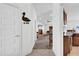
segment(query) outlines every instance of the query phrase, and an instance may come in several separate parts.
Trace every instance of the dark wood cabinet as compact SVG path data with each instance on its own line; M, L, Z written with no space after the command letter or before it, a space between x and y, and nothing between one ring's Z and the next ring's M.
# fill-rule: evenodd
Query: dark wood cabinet
M79 46L79 34L77 33L73 35L73 41L72 42L73 46Z
M53 27L51 26L49 26L49 47L52 48L52 44L53 40L52 39L52 33Z
M63 45L64 49L64 51L63 52L65 53L63 53L65 57L66 56L67 56L68 53L70 53L70 49L71 39L69 36L64 36L64 41L63 39L64 43L64 47Z

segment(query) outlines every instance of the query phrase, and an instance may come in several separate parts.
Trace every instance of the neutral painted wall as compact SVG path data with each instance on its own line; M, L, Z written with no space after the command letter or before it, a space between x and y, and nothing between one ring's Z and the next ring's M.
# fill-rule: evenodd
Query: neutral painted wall
M20 17L22 17L22 12L26 12L26 17L27 17L31 20L29 24L23 24L23 22L21 23L22 27L21 25L22 29L21 28L22 32L22 34L21 32L22 36L22 40L21 44L22 48L22 55L29 55L27 54L31 53L33 47L36 40L36 20L37 16L34 8L31 3L23 3L19 4L16 3L12 4L8 4L19 9L21 14L20 13ZM21 18L21 20L22 20L22 19Z
M76 25L79 25L79 20L67 20L67 29L74 29Z
M0 57L1 55L6 56L19 55L20 55L21 49L21 44L20 46L21 40L21 35L20 37L21 31L21 26L20 28L21 23L19 14L20 14L19 10L15 8L5 4L0 4Z
M21 53L20 55L23 55L23 56L28 54L31 53L32 49L36 40L36 18L37 18L37 16L35 11L33 7L32 4L28 4L29 3L25 4L23 3L23 4L5 4L5 5L8 5L6 6L7 9L7 6L13 7L12 8L16 8L11 11L11 12L15 12L15 9L17 9L17 11L16 12L18 13L18 16L16 16L16 17L14 16L15 17L15 20L19 20L20 21L20 24L17 25L21 25L21 28L19 28L19 30L17 30L17 32L21 29L21 34L20 37L21 37L21 42L19 42L20 39L18 40L19 39L15 40L15 43L18 40L18 42L20 43L20 47L21 47L20 52ZM26 15L31 21L29 24L23 24L21 17L22 17L22 12L26 12ZM11 42L9 42L10 40L9 40L8 43L11 43L12 44L13 43L13 45L12 46L9 44L10 46L9 48L14 48L12 47L14 44L15 48L19 48L15 46L14 41L12 43ZM12 15L8 15L9 17L6 17L6 19L8 20L8 19L12 21L14 20L13 18L9 19L9 17L12 17ZM2 53L0 52L1 54L0 55L3 54L3 52L7 51L6 52L11 52L10 50L8 51L5 49L6 47L5 47L3 52ZM11 28L9 28L9 25L7 30ZM6 39L8 39L8 36L6 37ZM6 53L6 55L11 55ZM7 31L4 28L5 32ZM8 12L9 12L9 8L8 8ZM8 22L4 22L8 24ZM0 47L2 47L2 45L0 45ZM1 36L2 34L0 33ZM3 45L6 44L4 43ZM15 25L13 25L14 27ZM14 34L16 34L15 32ZM14 55L13 53L12 55ZM4 9L3 10L5 11ZM15 28L16 29L17 27ZM4 38L5 38L5 35ZM0 42L1 42L1 39ZM19 44L17 43L17 44ZM3 7L4 8L4 7ZM3 18L4 19L4 18ZM16 18L17 18L17 19ZM5 27L6 27L6 26ZM1 28L2 29L2 28ZM10 31L9 32L10 32ZM15 52L14 52L15 53ZM5 54L4 54L5 55ZM17 54L16 55L17 55Z
M26 55L32 52L32 49L37 38L36 37L36 16L37 16L35 11L32 5L31 4L27 4L24 8L25 8L24 11L26 12L26 16L30 18L29 19L32 21L28 24L22 24L22 55Z
M52 23L53 27L53 49L52 49L56 56L63 56L63 9L60 4L56 4L58 3L54 4L53 5L53 9L52 10L53 12L52 17L53 15L52 21L53 19L53 25Z

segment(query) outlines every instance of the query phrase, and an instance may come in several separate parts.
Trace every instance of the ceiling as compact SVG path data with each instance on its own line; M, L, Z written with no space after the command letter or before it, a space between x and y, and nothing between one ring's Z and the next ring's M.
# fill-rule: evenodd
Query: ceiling
M32 3L32 4L36 11L38 17L38 21L40 18L43 23L45 22L46 24L47 21L52 19L51 15L52 13L52 8L53 10L52 6L52 3ZM61 4L62 6L65 10L67 14L68 18L68 20L78 20L79 18L79 3L63 3ZM18 8L19 9L19 5L21 6L20 7L22 7L25 6L24 7L28 4L13 4L9 4L12 5L14 7ZM29 5L30 5L30 4L29 3ZM21 5L22 5L24 5L22 6Z
M38 19L38 23L39 22L44 25L47 25L48 21L52 20L51 13L52 15L52 3L33 3L33 5L36 11Z
M79 18L79 3L62 3L62 6L65 10L67 14L68 20L78 20ZM48 12L52 11L52 3L33 3L33 5L35 9L38 16L42 16L41 15L45 17L46 16L45 14L51 14L50 15L52 14ZM49 15L47 15L48 17L50 19L51 19ZM45 18L45 19L46 19L46 18Z
M34 3L31 5L33 5L36 11L37 15L37 21L43 24L44 25L46 25L48 23L46 22L52 19L51 15L52 13L52 3Z
M33 3L33 5L37 13L37 15L39 15L43 14L52 10L52 3Z

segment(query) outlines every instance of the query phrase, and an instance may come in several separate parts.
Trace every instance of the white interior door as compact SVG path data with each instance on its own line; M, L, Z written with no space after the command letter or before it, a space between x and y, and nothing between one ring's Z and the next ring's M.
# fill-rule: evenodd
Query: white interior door
M19 17L19 10L13 7L2 4L0 4L0 53L1 51L0 55L4 55L11 56L9 55L14 56L22 55L21 54L21 22L20 18L22 17Z

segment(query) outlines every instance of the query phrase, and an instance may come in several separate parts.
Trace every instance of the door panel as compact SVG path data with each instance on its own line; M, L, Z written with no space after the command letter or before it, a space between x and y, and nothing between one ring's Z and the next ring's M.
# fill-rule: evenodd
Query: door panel
M0 39L1 40L3 41L1 41L2 43L2 47L0 48L2 52L2 55L10 55L15 56L13 55L17 56L15 55L20 55L21 51L20 48L21 50L21 44L20 46L21 42L21 21L19 15L19 10L18 10L15 8L5 5L1 4L0 7L0 31L2 34L1 33L1 38L4 38L2 39Z

